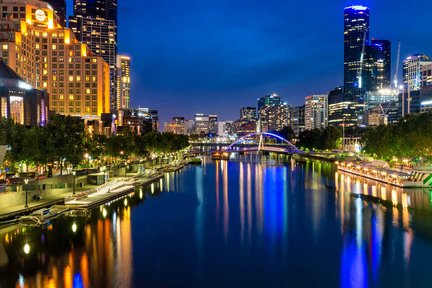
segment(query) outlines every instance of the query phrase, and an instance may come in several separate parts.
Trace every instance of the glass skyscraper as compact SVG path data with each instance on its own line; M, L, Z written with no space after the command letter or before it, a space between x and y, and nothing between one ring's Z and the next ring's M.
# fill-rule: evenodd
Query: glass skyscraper
M345 90L354 92L359 89L363 89L362 76L363 78L363 61L366 46L369 45L369 8L362 6L351 6L345 8L344 13L344 84Z

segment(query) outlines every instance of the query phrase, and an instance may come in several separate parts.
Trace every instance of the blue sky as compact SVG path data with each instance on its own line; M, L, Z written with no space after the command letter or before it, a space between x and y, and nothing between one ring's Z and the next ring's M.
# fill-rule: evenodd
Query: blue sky
M371 7L371 37L392 40L394 59L398 40L402 43L401 58L415 52L432 54L432 27L430 20L432 0L382 0L378 1L312 0L307 1L267 0L156 0L119 0L119 51L132 56L132 105L159 109L163 122L173 116L185 116L190 119L195 112L216 113L224 120L238 119L239 106L255 105L258 97L274 92L280 94L284 100L293 105L300 105L307 95L327 92L343 82L343 10L345 6L362 4Z

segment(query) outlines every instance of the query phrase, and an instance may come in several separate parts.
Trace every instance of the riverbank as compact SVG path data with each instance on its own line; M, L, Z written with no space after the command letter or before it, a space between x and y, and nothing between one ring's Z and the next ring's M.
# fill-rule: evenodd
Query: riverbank
M160 164L148 169L148 173L125 173L125 177L113 177L107 182L101 185L84 184L80 187L75 188L75 195L80 195L82 199L97 192L97 197L92 197L91 201L84 201L87 207L115 199L125 194L130 193L134 186L151 184L163 177L165 173L178 171L190 163L187 161L177 161L167 164ZM72 195L73 191L71 190L60 192L55 191L53 194L40 200L35 201L29 197L28 206L29 207L25 208L25 192L12 192L0 195L0 201L6 201L6 197L18 197L22 199L22 203L2 208L0 212L0 226L4 225L10 220L22 215L27 215L37 210L59 204L63 205L67 201L79 198ZM118 193L112 193L108 189L112 183L124 181L124 185L129 185L129 188ZM120 191L112 191L116 192Z

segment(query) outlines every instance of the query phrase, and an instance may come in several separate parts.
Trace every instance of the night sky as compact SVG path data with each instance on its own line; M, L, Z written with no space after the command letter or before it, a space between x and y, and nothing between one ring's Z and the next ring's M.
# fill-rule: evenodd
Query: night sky
M391 40L393 44L393 56L395 60L398 40L402 43L401 58L418 51L432 56L432 26L430 20L432 8L432 0L366 0L359 2L340 0L306 0L302 1L272 0L119 0L119 51L132 56L132 105L159 109L162 122L173 116L184 116L191 119L195 112L212 113L218 114L222 120L236 120L239 116L239 106L255 105L257 98L273 92L277 93L291 105L301 105L305 96L312 94L325 93L343 83L343 10L345 6L363 4L371 8L371 37ZM391 70L394 74L395 61Z

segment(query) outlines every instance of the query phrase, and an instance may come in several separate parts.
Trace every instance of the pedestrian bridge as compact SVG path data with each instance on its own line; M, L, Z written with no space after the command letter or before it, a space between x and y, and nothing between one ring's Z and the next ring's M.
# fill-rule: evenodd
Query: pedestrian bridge
M280 153L287 154L301 154L305 153L290 142L284 138L280 136L273 133L265 132L256 132L244 136L240 138L229 146L225 148L225 151L230 152L250 152L259 151Z

